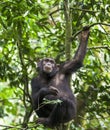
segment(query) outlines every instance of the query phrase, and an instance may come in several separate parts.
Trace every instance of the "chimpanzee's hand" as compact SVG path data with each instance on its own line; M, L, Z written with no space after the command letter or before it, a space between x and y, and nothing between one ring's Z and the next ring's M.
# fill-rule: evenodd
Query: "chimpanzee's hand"
M80 40L84 40L83 41L87 40L88 36L89 38L90 31L90 27L88 26L84 26L86 27L83 27L81 34L79 36Z
M49 89L50 90L52 94L57 95L59 92L60 91L56 88L52 86L50 86Z
M40 93L43 95L48 95L49 91L50 90L46 87L44 87L40 89Z
M88 26L84 26L83 29L83 31L86 31L90 29L90 27Z

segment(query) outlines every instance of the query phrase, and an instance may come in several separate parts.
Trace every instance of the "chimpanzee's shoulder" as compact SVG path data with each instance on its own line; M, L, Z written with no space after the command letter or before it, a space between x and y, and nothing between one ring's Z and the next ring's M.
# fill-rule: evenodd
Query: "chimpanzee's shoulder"
M31 83L34 83L39 81L39 78L37 77L33 77L31 81Z

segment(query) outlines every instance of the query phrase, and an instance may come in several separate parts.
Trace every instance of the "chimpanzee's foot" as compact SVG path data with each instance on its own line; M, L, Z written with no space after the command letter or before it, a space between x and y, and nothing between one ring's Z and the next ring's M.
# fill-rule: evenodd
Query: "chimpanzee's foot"
M50 118L38 118L37 120L37 124L43 124L45 126L52 128L53 127L49 119Z

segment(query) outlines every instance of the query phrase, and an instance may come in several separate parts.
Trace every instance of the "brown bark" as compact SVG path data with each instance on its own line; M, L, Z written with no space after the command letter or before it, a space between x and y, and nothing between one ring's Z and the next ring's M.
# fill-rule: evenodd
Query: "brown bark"
M65 50L66 58L68 61L71 57L71 47L72 43L71 39L72 35L72 17L71 8L69 6L70 4L68 0L64 0L64 9L65 23Z

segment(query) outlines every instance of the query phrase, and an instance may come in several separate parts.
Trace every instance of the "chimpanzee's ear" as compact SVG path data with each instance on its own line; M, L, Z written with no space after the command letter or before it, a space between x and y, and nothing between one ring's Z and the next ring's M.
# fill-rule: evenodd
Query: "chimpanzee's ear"
M60 66L60 64L55 65L59 68Z
M58 64L56 65L57 71L59 71L60 65L61 64Z
M37 61L37 70L43 69L42 68L42 60L40 59L38 60Z

